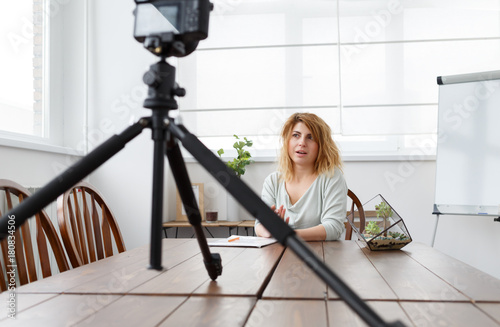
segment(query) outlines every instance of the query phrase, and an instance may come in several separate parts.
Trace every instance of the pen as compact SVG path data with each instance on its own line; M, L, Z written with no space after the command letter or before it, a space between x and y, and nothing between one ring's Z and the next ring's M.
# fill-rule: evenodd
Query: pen
M234 241L239 240L239 237L235 237L235 238L228 239L228 242L230 242Z

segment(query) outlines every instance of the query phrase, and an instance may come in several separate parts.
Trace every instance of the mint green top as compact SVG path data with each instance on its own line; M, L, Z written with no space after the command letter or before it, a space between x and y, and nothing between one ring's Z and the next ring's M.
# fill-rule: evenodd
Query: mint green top
M264 202L270 206L275 205L278 209L282 204L286 210L285 217L290 217L289 226L294 229L302 229L316 226L320 224L323 225L326 231L326 240L338 240L345 229L344 222L346 218L347 194L348 189L343 174L340 169L336 169L332 177L323 174L318 176L308 189L296 203L292 205L288 194L286 190L284 181L279 179L279 173L275 172L269 175L265 180L261 197ZM260 223L257 219L255 226Z

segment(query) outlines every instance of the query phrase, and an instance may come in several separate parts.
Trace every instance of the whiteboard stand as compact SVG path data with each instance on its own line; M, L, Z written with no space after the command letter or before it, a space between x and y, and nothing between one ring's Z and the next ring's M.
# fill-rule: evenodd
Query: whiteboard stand
M476 205L444 205L434 204L433 214L436 215L436 221L433 234L431 246L434 247L434 244L438 226L440 215L449 214L447 215L471 216L494 217L493 222L500 222L500 206L496 206Z
M436 159L436 182L434 206L434 213L437 217L432 243L434 245L440 215L492 216L496 222L500 222L500 175L497 170L500 165L500 130L497 125L500 120L500 70L494 71L445 76L438 76L437 80L439 87L438 122L438 137Z
M434 244L436 236L439 220L440 212L438 210L436 205L434 203L434 209L433 214L437 215L436 216L436 220L433 234L432 238L431 247L434 247Z

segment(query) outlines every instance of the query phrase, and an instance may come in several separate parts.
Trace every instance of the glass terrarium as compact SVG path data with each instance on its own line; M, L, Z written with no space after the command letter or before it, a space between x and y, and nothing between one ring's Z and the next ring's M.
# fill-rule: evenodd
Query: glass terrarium
M385 250L400 249L412 241L411 237L403 220L387 201L379 194L366 203L362 205L362 209L358 208L347 217L349 223L357 235L358 239L366 244L370 250ZM364 212L365 222L363 227L361 223L363 214Z

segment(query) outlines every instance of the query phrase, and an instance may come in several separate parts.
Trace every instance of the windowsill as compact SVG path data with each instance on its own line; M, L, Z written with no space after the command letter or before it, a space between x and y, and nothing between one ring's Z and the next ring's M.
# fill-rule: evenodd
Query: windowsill
M22 149L37 151L47 152L56 154L60 154L76 156L82 156L86 155L82 152L71 148L54 145L24 140L19 140L3 138L0 137L0 146L17 148Z
M342 158L343 162L354 162L365 161L369 162L396 161L436 161L436 155L421 155L417 157L412 155L392 154L349 154L347 155L343 155ZM250 158L256 162L267 163L272 163L277 161L276 156L255 156L255 157ZM198 161L195 158L186 156L183 160L187 163L194 163ZM222 160L226 162L226 161L234 159L231 157L222 157Z
M436 161L436 155L418 155L418 156L406 154L383 153L377 154L376 153L370 154L364 153L366 154L351 154L343 155L341 159L345 162L366 161Z

